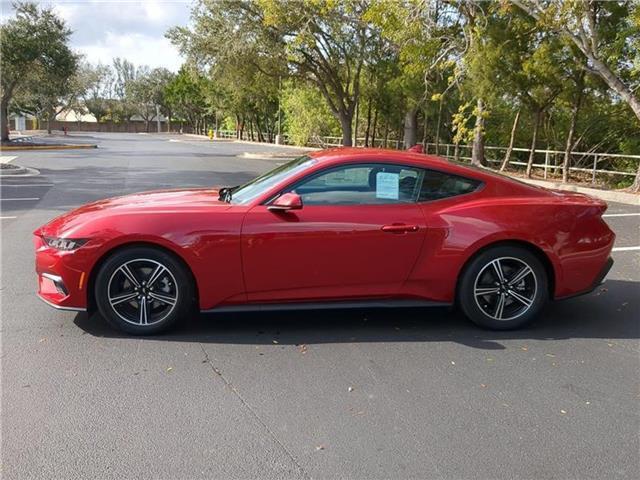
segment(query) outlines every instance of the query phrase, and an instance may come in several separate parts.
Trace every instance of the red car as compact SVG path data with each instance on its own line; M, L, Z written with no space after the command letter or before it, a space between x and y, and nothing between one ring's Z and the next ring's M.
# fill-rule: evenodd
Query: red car
M581 194L548 190L522 183L487 171L416 153L385 150L340 148L313 153L286 163L242 186L146 192L99 201L62 215L34 232L40 297L53 307L69 310L98 310L113 326L133 334L151 334L164 330L197 309L203 312L257 309L456 305L476 324L497 330L520 327L538 315L549 299L561 299L589 292L602 282L612 264L610 256L615 236L601 217L608 206L603 202Z

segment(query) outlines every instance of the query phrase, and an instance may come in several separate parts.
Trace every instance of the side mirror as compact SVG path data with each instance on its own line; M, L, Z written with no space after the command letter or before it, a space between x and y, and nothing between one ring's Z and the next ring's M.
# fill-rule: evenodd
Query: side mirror
M271 211L281 211L297 210L302 209L302 205L303 206L301 197L297 194L293 192L288 192L283 194L273 201L267 208Z

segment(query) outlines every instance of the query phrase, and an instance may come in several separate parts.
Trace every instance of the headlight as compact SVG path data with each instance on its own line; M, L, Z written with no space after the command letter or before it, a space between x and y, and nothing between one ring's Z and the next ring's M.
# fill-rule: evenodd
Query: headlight
M49 247L64 251L71 251L76 249L80 247L86 243L88 239L69 239L61 238L43 237L45 242Z

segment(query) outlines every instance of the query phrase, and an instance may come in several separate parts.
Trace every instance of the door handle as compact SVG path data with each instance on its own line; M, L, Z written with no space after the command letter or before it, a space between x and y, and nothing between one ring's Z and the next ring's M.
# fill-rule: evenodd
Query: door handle
M391 225L385 225L381 227L381 231L392 233L398 233L415 232L419 230L418 225L393 224Z

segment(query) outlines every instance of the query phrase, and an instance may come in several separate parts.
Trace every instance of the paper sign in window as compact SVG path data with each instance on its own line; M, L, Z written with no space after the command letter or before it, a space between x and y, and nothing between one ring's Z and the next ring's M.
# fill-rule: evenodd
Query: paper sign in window
M396 173L380 172L376 174L376 198L385 199L393 199L397 200L399 197L399 174Z

